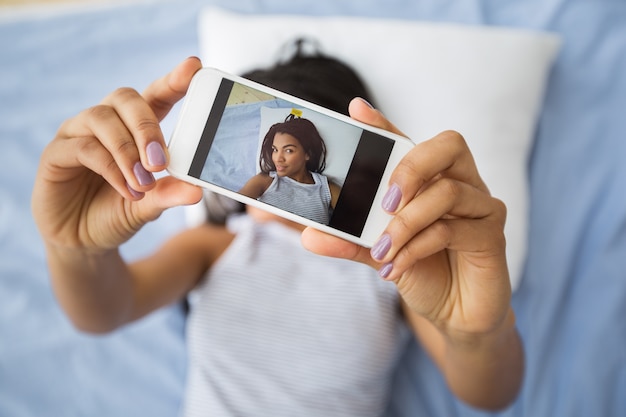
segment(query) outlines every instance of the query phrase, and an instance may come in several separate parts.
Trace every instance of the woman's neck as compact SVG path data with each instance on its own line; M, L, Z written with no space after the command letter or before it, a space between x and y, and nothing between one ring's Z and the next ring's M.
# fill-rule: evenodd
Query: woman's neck
M290 176L290 178L301 183L310 184L314 184L315 182L312 175L308 170L304 170L304 171L293 176Z

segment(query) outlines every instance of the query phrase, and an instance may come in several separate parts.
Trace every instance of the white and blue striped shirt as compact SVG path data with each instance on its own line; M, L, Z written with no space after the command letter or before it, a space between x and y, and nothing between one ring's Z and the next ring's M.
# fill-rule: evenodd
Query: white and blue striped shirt
M274 170L268 174L273 178L272 182L265 192L258 199L258 200L325 225L329 224L331 196L327 177L319 173L311 172L315 184L301 183L289 177L277 175Z
M381 416L387 406L392 370L400 351L404 348L408 333L401 317L396 289L392 283L382 281L371 268L350 261L320 257L305 250L300 244L299 233L278 223L256 223L246 215L229 224L238 236L190 297L191 309L188 322L189 370L183 413L184 417L203 416Z

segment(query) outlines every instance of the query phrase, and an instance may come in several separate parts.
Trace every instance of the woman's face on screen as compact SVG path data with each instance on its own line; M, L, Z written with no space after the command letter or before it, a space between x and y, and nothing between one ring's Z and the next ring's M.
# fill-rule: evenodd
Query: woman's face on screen
M284 176L292 178L298 177L307 172L306 164L309 158L308 155L298 139L291 135L286 133L277 133L274 137L272 148L272 160L276 168L276 172L278 176Z

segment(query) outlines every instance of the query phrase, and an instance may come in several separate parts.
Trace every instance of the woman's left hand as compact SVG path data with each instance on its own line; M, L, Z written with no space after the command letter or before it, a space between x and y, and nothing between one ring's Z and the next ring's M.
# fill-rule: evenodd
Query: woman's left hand
M322 255L345 258L368 264L377 269L382 278L395 282L403 300L410 310L425 318L446 334L484 334L498 328L510 313L511 290L506 262L504 228L507 209L501 201L491 196L487 187L480 177L471 153L463 137L456 132L446 131L427 141L417 144L403 159L392 174L388 192L383 205L394 217L371 250L309 228L303 233L303 243L309 250ZM350 115L357 120L401 135L403 134L380 113L357 98L350 105Z

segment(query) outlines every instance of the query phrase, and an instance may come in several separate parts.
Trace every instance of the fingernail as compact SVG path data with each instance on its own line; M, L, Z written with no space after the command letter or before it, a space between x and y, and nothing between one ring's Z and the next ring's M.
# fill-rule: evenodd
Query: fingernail
M145 186L153 183L155 180L154 176L143 167L139 161L134 165L133 170L134 174L138 182L141 186Z
M385 195L382 202L382 206L385 211L392 213L396 211L402 198L402 194L400 189L398 185L394 183L388 190Z
M374 106L366 100L364 98L360 97L359 98L360 100L369 107L373 109L374 109Z
M393 270L393 266L391 262L385 264L379 269L378 273L381 278L386 279L388 278L392 270Z
M389 234L383 234L373 246L370 251L371 255L374 259L378 261L382 260L391 248L391 238Z
M151 166L161 166L166 164L166 156L164 151L160 143L155 141L149 143L146 148L146 151L148 162Z
M144 194L144 193L136 191L127 183L126 184L127 188L131 194L134 198L139 198L143 196Z

